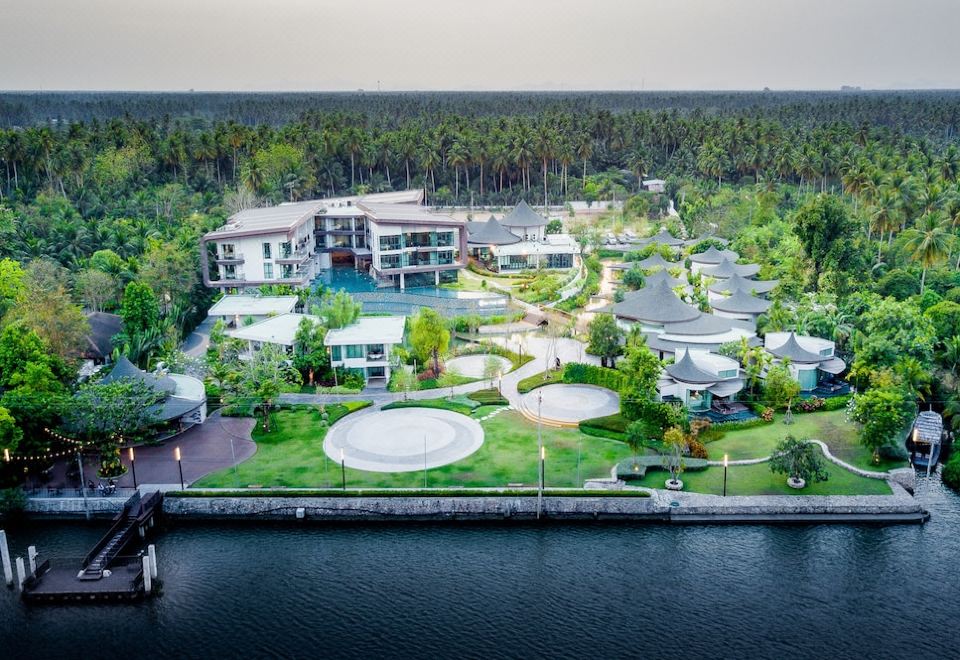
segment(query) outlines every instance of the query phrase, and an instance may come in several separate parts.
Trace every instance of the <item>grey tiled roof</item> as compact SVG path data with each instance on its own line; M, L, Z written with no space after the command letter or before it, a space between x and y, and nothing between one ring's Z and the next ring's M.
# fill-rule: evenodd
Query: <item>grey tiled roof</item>
M653 323L666 323L686 321L696 319L701 312L681 301L665 281L661 281L655 284L646 286L642 289L625 294L624 300L613 305L613 313L617 316L633 320L645 321Z
M547 219L534 211L524 200L521 200L514 209L501 220L502 225L508 227L531 227L544 226L548 224Z
M676 238L665 228L661 228L658 233L648 239L643 240L645 244L656 243L674 247L684 245L684 240Z
M691 262L712 265L719 265L724 258L734 262L739 258L739 254L730 250L717 250L715 246L711 245L706 251L689 255Z
M697 384L712 384L718 381L719 377L701 369L695 364L690 355L689 351L685 351L681 359L677 362L666 367L666 371L674 380Z
M736 264L724 257L718 265L705 267L700 271L705 275L720 278L728 278L735 274L738 274L744 277L750 277L757 274L760 270L760 266L756 264Z
M680 265L678 262L673 262L663 258L663 256L659 253L654 253L646 258L635 263L644 269L661 268L665 269L674 268Z
M176 389L176 383L170 378L157 376L148 373L138 368L125 356L121 356L110 373L101 379L100 383L109 383L118 381L122 379L129 379L141 381L155 391L169 393L173 393Z
M523 239L504 228L493 216L487 222L482 223L482 227L475 231L469 229L468 243L479 245L505 245L514 244L519 242Z
M779 282L778 280L769 280L765 281L748 279L738 274L735 274L727 279L716 282L708 286L709 291L717 293L732 293L739 289L741 289L749 293L754 291L759 294L767 293L776 287Z
M767 351L778 358L789 358L792 362L805 364L818 363L827 359L809 351L800 346L796 339L795 333L791 332L785 343L776 347L767 347Z
M766 300L753 296L742 289L737 289L733 294L725 298L711 302L711 306L716 310L733 313L758 314L765 313L772 303Z

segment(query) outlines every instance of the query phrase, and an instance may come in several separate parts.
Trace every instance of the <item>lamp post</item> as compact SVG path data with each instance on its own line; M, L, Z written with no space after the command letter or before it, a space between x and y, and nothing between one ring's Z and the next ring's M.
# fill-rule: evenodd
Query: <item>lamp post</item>
M345 490L346 483L345 472L345 457L344 450L341 446L340 451L341 474L342 478L342 490L346 491Z
M725 453L723 461L724 472L723 487L723 496L726 497L727 485L727 481L728 459L728 455Z
M135 467L135 452L132 446L128 448L128 456L130 461L134 487L136 490L137 486L137 481Z
M181 485L181 490L185 490L185 487L182 469L182 457L180 449L178 445L174 450L174 456L176 461L177 461L180 479Z

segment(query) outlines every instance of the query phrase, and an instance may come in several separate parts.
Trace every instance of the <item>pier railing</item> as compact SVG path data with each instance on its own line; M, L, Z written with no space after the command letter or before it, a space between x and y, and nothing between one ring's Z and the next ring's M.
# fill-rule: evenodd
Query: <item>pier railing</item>
M24 488L24 493L30 498L81 498L85 496L91 498L111 497L116 498L129 498L139 490L131 487L119 487L99 489L95 488L61 487L48 486L46 487L34 487Z

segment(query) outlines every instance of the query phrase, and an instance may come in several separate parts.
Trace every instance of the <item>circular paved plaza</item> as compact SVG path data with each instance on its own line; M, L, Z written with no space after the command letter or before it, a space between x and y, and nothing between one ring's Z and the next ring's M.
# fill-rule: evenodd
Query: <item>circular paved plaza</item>
M414 407L351 415L332 427L324 442L324 451L333 460L339 463L342 449L345 465L352 468L375 472L398 472L419 470L447 465L471 455L483 445L483 431L478 422L464 415L444 410Z
M504 357L490 354L478 354L465 356L454 358L446 362L446 368L463 376L471 378L484 378L487 362L491 358L497 361L500 374L505 374L511 370L512 366L511 362Z
M608 389L592 385L572 384L553 384L536 389L524 395L523 406L536 417L538 409L538 397L542 396L540 407L540 415L542 419L566 423L575 423L586 419L616 414L619 410L619 395Z

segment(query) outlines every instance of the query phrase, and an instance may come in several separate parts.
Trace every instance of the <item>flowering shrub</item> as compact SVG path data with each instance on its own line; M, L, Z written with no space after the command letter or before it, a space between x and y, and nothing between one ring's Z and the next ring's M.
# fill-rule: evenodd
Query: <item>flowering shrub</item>
M435 379L437 376L432 368L429 368L417 375L417 380L422 381L431 379Z
M760 415L761 419L766 422L770 422L773 421L774 415L774 409L770 407L765 407L762 411Z
M801 400L798 405L798 411L803 412L812 412L821 409L825 403L825 399L816 397L809 399Z

